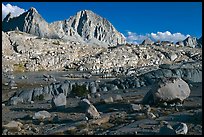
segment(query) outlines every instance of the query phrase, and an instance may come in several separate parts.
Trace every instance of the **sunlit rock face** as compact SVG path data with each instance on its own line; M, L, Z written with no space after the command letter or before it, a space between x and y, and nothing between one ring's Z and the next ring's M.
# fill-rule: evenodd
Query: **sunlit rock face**
M9 13L4 19L2 23L3 32L4 31L19 30L23 32L29 33L40 37L41 38L54 38L68 40L72 39L76 39L80 41L83 41L100 45L115 46L119 44L124 44L126 43L125 38L120 32L118 32L110 22L104 18L96 14L89 10L85 10L77 12L77 14L64 21L57 21L50 24L45 21L35 8L31 8L26 12L17 17L13 17Z

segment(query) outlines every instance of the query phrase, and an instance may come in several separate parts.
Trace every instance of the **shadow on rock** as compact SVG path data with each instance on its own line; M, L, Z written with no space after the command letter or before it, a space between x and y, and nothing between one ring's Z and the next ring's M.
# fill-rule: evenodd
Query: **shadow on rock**
M117 111L124 111L125 109L125 111L129 110L129 106L130 108L129 104L119 103L103 104L105 103L98 103L94 105L96 106L94 107L96 107L98 111L103 112L110 112L111 110L114 111L114 110Z
M173 117L172 121L179 122L187 123L198 124L202 124L202 120L199 120L199 117L194 116L189 114L182 114L180 115L173 115Z

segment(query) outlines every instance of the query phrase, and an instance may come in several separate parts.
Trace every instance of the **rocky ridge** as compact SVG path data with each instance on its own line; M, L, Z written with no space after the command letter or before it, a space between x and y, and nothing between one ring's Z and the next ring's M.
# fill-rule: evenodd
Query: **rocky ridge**
M12 17L12 15L8 14L4 19L2 23L2 30L6 32L18 29L17 30L38 36L38 37L43 38L61 39L65 41L70 40L85 41L89 43L108 46L114 46L119 44L123 44L125 43L125 39L123 35L117 31L111 23L106 19L96 14L89 10L85 10L77 12L78 13L74 16L73 16L66 20L61 21L57 21L50 24L46 22L36 9L32 7L26 12L25 12L17 17Z

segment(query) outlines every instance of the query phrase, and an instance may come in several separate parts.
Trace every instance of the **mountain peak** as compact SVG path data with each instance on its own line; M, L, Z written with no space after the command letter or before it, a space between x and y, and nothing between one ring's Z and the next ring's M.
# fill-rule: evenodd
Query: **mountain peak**
M98 41L102 42L107 43L110 45L114 45L123 44L125 43L125 39L114 27L108 20L104 18L90 10L83 10L78 12L76 12L78 13L69 20L70 25L76 33L77 32L84 40L85 41L90 41L94 42Z
M16 27L18 27L20 31L21 31L42 37L53 38L59 38L64 37L62 38L68 39L72 37L77 37L77 39L81 39L87 42L93 43L104 44L111 45L109 46L125 43L125 39L114 27L109 21L90 10L85 9L80 11L74 16L69 19L65 22L57 22L50 24L47 23L33 6L28 11L12 20L5 21L3 25L3 30L6 31L15 30Z
M32 7L26 12L37 13L39 12L33 7Z
M82 10L77 13L93 13L93 11L85 9L86 10Z
M91 16L96 14L92 11L90 10L85 10L87 9L79 11L75 14L78 15L80 17L81 16L85 16L83 15L87 16Z

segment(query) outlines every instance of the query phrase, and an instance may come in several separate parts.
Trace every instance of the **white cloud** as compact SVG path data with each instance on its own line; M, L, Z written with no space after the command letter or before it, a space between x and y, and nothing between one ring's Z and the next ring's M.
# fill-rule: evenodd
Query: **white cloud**
M139 44L145 39L148 37L144 35L139 35L135 33L128 31L127 34L126 40L128 43Z
M7 16L10 11L13 17L14 17L18 16L24 12L25 12L25 10L17 6L13 6L10 4L6 4L5 6L2 2L2 21L6 16L6 14Z
M165 32L158 32L155 34L156 33L151 33L149 36L153 39L157 41L157 40L164 41L168 41L175 42L184 40L184 39L189 36L191 35L186 35L179 33L180 32L174 33L172 34L171 32L167 31Z
M139 44L144 40L147 38L149 38L154 41L158 41L158 40L162 41L166 41L175 42L182 41L189 36L191 35L186 35L179 33L180 32L174 33L172 35L172 33L168 31L164 32L151 33L143 35L138 35L138 34L133 32L127 31L126 41L129 43Z

